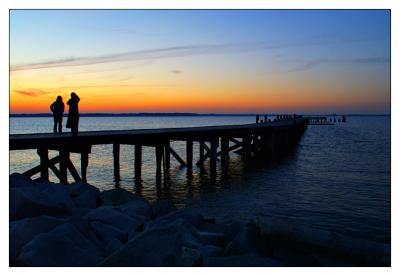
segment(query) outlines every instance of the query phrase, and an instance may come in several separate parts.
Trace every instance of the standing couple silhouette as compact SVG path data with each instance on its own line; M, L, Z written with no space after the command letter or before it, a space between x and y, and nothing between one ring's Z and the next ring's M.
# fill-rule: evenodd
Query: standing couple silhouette
M73 136L76 136L78 132L79 118L79 113L78 104L80 99L75 92L71 92L71 97L67 103L69 106L68 116L67 121L66 128L70 128ZM62 133L62 121L63 115L65 108L62 97L58 96L55 102L50 105L50 109L53 114L54 123L53 132L56 133Z

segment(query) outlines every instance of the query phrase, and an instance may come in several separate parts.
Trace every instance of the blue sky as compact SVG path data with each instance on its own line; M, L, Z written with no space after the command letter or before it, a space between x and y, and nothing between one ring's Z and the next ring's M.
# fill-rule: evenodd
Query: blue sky
M384 113L390 111L390 12L386 10L152 10L11 10L10 26L11 46L11 71L16 72L11 84L20 89L52 90L44 78L52 75L69 80L69 87L84 86L83 80L71 78L86 68L92 75L97 73L105 85L116 85L116 74L120 75L121 79L135 76L135 81L129 84L162 84L184 88L195 86L189 93L193 93L193 100L188 99L190 105L201 91L210 96L213 105L193 108L202 111L218 111L218 98L215 93L244 97L250 94L256 100L248 102L242 112L250 112L265 108L284 109L293 109L293 103L285 106L284 99L290 100L297 96L306 98L299 105L299 111L316 111L328 107L335 111ZM280 102L269 106L267 102L254 105L258 98L262 99L264 94ZM222 110L230 111L226 107L235 104L220 102ZM41 83L32 82L32 74L41 79ZM238 88L248 87L248 91L240 95ZM312 105L306 104L307 97L316 104ZM154 93L142 90L145 96ZM179 77L172 80L171 73Z

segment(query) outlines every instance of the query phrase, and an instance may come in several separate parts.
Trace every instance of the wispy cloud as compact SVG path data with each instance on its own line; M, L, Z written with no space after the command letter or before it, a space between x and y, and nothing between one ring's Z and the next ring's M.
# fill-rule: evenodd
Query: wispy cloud
M74 57L49 61L26 64L15 65L11 65L10 71L26 70L48 68L61 67L76 66L89 65L122 61L146 60L165 59L163 58L180 57L220 53L232 51L238 51L247 49L249 46L238 44L222 44L220 45L199 45L171 47L137 51L99 56L91 57ZM252 46L256 48L256 45Z
M304 46L313 46L332 44L337 44L357 42L363 42L373 40L379 40L382 38L366 38L362 37L356 38L344 38L333 35L320 35L299 40L282 42L253 42L217 44L209 44L187 45L172 47L150 49L105 55L101 56L83 57L73 57L33 63L10 65L10 71L27 70L47 68L75 66L92 65L96 64L126 61L155 60L168 58L192 56L219 54L227 54L258 51L270 49L279 49Z
M170 72L177 75L181 74L184 72L181 70L171 70Z
M390 64L390 60L389 58L381 57L364 57L360 58L347 58L325 59L319 59L296 61L298 64L294 67L288 70L288 71L292 72L299 71L305 71L310 70L318 66L325 64L361 64L359 65L366 64Z
M31 97L36 97L51 93L53 92L45 91L40 89L32 88L27 88L29 89L20 90L22 89L16 90L12 90L15 92L19 94Z
M114 84L95 84L81 85L69 86L55 87L50 89L53 90L69 90L85 88L117 88L115 87L124 88L134 88L155 87L177 87L177 85L171 84L121 84L118 83Z

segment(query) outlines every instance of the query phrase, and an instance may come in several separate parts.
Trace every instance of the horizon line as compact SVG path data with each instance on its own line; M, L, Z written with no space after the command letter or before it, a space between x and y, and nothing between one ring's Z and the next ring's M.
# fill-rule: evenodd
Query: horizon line
M277 113L207 113L185 112L120 112L122 113L114 112L85 112L80 114L80 116L85 117L106 117L119 116L123 117L158 116L219 116L254 116L258 115L262 116L266 115L270 116L283 115L290 115L297 114L295 115L316 116L340 116L344 115L349 116L391 116L391 113L320 113L289 113L285 112ZM9 113L9 117L52 117L52 113ZM62 116L67 116L69 112L65 112Z

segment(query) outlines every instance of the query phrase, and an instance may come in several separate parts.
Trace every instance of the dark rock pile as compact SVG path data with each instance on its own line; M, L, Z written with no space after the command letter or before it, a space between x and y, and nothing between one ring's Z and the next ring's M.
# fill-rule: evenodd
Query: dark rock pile
M151 203L136 195L121 189L100 192L97 188L85 183L75 183L64 185L45 182L35 182L20 174L11 174L10 182L10 266L17 266L196 266L348 266L359 265L386 266L390 265L390 246L361 240L356 240L324 231L293 226L282 221L267 219L263 217L254 217L245 225L237 222L219 223L212 218L205 217L192 209L177 210L172 202L168 200Z

